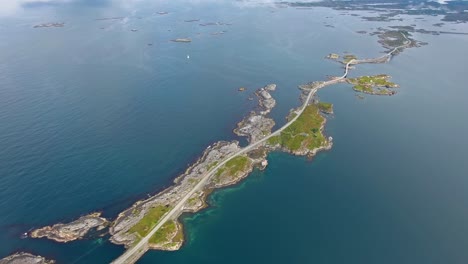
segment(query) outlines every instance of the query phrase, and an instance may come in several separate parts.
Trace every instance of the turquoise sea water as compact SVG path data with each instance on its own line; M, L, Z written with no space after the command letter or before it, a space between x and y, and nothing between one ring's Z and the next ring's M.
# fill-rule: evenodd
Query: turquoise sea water
M42 240L20 239L20 234L32 228L69 220L95 210L102 210L105 216L112 217L138 199L164 188L213 141L236 138L231 132L237 122L255 106L247 98L255 89L269 83L277 83L277 108L271 113L280 125L289 109L299 104L296 85L342 73L338 64L322 59L327 53L349 51L363 57L374 57L382 51L373 37L354 32L392 24L365 22L329 9L302 10L273 8L268 5L208 1L169 3L144 1L73 1L66 4L38 4L16 9L0 19L0 257L22 249L56 259L61 263L107 263L123 252L123 248L104 241L87 240L65 244ZM329 118L325 132L334 138L334 148L310 160L273 152L269 157L269 167L263 172L255 172L239 186L216 192L210 199L214 206L197 215L184 217L187 242L179 252L148 252L139 263L236 263L240 262L259 263L467 263L468 199L466 192L468 169L466 158L468 125L464 100L468 95L464 78L468 73L461 58L468 56L467 36L441 36L415 35L430 45L406 51L385 65L360 65L351 75L387 73L402 87L396 96L356 98L348 85L339 85L319 91L320 98L335 104L335 115ZM65 27L33 29L34 24L65 21ZM233 25L201 27L198 23L224 21ZM168 42L176 37L192 37L190 44ZM428 26L432 23L406 18L404 23ZM125 16L124 20L99 21L95 18ZM236 92L242 86L249 88L245 94ZM445 25L449 28L464 29L459 25ZM169 15L154 15L159 11L168 11ZM324 22L334 24L335 28L324 27ZM224 29L226 34L211 35ZM201 19L187 24L187 19Z

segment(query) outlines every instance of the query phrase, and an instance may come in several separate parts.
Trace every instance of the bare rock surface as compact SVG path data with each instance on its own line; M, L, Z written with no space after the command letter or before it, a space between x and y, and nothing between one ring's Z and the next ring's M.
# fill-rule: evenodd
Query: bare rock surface
M65 223L59 223L52 226L48 226L34 230L31 232L30 236L33 238L40 238L45 237L52 240L59 242L68 242L83 238L91 229L102 230L108 225L108 221L104 218L100 217L100 213L93 213L88 215L80 217L80 218L72 222L64 224Z
M52 264L56 262L53 260L48 260L41 256L32 255L32 254L24 252L19 252L1 259L0 260L0 264Z
M240 136L247 136L250 143L255 142L268 135L271 134L271 131L275 124L274 120L270 118L266 117L270 112L272 108L277 104L275 100L270 93L276 89L276 84L271 84L259 89L255 93L258 99L258 110L252 112L240 122L237 124L237 128L234 129L234 133Z

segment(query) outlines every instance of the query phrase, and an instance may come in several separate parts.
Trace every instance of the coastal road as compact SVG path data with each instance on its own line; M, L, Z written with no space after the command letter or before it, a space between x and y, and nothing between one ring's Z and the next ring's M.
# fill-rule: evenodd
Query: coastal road
M134 255L147 250L148 241L167 221L172 219L180 214L187 200L196 192L202 189L214 173L232 159L236 157L252 150L264 143L269 139L280 134L284 130L297 120L299 116L303 113L313 95L320 89L326 86L334 84L339 82L346 78L348 74L350 65L368 62L368 60L364 61L366 62L353 59L348 62L345 66L345 70L343 75L332 80L322 82L318 84L312 89L310 91L306 99L294 118L274 132L258 141L251 144L230 155L205 174L198 184L177 203L171 211L167 212L153 229L134 246L125 251L122 255L113 261L112 264L127 264L136 262ZM390 58L395 51L409 44L408 42L403 45L395 48L390 52L379 58L373 59L377 61L377 60L385 57Z

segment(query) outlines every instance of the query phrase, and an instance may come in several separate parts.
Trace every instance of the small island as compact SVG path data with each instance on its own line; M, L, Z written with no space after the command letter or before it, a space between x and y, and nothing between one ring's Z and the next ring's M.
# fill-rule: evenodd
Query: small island
M32 27L35 28L40 28L57 27L64 27L65 23L64 22L60 23L58 22L55 22L51 23L47 23L39 24Z
M170 41L174 42L189 43L193 41L189 38L177 38Z
M354 85L353 89L358 92L375 95L393 95L397 92L392 88L398 88L399 85L389 81L390 77L389 75L381 74L380 75L370 76L363 76L355 78L347 78L347 82Z
M12 255L6 257L2 259L0 259L0 264L53 264L56 262L53 260L48 260L42 256L34 255L24 252L19 252Z
M357 58L357 56L350 54L345 54L347 55L343 55L343 59L342 63L346 65L346 64L352 60L356 60Z
M35 238L39 238L46 237L57 242L68 242L83 238L88 232L94 229L100 231L104 229L108 226L109 222L104 218L100 217L101 213L93 213L88 215L80 217L80 218L72 222L64 224L63 223L59 223L52 226L48 226L34 230L30 233L30 237Z
M339 59L340 56L338 54L334 53L330 53L326 58L330 59L335 60Z

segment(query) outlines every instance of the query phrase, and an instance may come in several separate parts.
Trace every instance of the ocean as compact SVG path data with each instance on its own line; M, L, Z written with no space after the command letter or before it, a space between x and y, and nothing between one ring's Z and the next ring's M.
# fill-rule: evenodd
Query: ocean
M273 95L278 103L272 114L278 126L284 123L288 110L300 104L297 85L343 73L341 66L323 58L330 53L351 52L361 57L375 57L383 51L376 37L355 33L360 30L372 31L390 25L416 24L429 30L437 17L427 17L425 21L408 16L401 22L369 22L342 12L324 8L302 10L257 3L207 0L171 3L158 1L77 1L25 4L0 13L0 233L0 258L21 250L55 259L60 263L108 263L123 252L123 247L110 244L106 239L93 239L61 244L42 239L20 239L21 234L31 229L73 219L93 211L102 211L104 216L112 218L136 201L165 188L212 143L219 140L241 140L231 130L256 104L247 98L258 88L270 83L279 85ZM366 96L359 100L350 86L343 84L327 87L319 92L320 99L334 104L335 114L328 117L325 134L334 138L334 148L309 159L276 152L268 155L269 165L265 171L256 171L239 185L216 191L209 199L211 207L195 215L184 215L183 220L187 242L178 252L149 251L138 263L379 263L466 263L468 259L468 192L468 166L466 158L468 128L464 58L468 57L468 36L413 34L416 39L429 43L425 46L406 50L386 64L358 65L351 76L385 73L401 86L394 97ZM36 28L32 26L50 22L66 22L63 28ZM468 31L463 24L446 24L443 29ZM192 43L173 43L170 39L191 37ZM223 22L231 25L200 26L209 22ZM109 17L125 17L111 20L95 20ZM238 87L247 87L247 92L237 92Z

